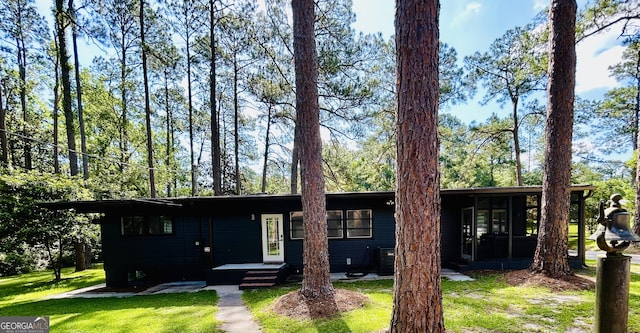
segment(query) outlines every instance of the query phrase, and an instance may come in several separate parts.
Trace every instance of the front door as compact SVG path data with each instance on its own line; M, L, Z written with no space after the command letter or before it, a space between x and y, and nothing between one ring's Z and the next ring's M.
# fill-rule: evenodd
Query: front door
M280 263L284 262L284 243L283 220L283 214L265 214L261 216L262 230L262 242L263 262L268 263Z
M466 260L473 261L474 257L474 236L475 238L474 207L469 207L462 210L462 242L461 257Z

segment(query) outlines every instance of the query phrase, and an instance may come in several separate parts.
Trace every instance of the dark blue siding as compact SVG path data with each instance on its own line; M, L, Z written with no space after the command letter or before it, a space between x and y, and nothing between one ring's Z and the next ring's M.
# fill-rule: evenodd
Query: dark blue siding
M327 201L327 210L372 209L372 238L352 238L328 239L329 250L330 270L334 272L346 272L351 268L347 264L347 258L350 258L352 266L368 266L372 269L377 266L378 248L393 248L395 244L395 233L394 206L387 205L385 200L347 200L339 201ZM285 260L293 269L301 272L303 267L302 252L303 240L290 240L289 228L290 228L288 211L285 216Z
M213 248L214 266L236 263L253 263L262 262L261 239L261 222L259 214L254 214L255 220L250 220L250 213L232 216L215 216L212 218L213 230Z
M134 276L135 272L142 272L148 280L159 281L182 280L204 280L203 268L208 264L202 248L203 241L208 233L208 224L206 220L197 218L174 218L174 233L170 235L138 236L122 236L119 217L111 220L105 220L102 224L103 254L107 276L107 283L111 286L121 286Z

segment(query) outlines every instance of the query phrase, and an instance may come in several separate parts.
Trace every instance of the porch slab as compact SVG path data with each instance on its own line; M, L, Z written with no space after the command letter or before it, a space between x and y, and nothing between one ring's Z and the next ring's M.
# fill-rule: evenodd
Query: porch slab
M278 270L283 268L288 264L284 263L276 263L272 264L268 263L244 263L242 264L227 264L215 267L211 270L217 271L216 270L220 271L231 270Z

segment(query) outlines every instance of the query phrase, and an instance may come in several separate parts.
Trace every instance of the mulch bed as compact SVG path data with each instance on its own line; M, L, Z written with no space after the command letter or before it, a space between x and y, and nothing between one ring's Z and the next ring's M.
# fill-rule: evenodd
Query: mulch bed
M300 320L326 318L332 318L338 314L360 308L369 302L368 297L360 293L343 289L335 289L334 295L326 297L318 297L310 299L301 294L299 290L293 291L278 298L271 308L276 314L289 317Z
M572 291L593 290L595 287L595 281L592 277L577 275L571 275L558 279L549 277L540 273L534 273L526 269L522 270L517 270L509 272L504 275L505 281L509 284L515 286L538 286L548 288L555 292Z

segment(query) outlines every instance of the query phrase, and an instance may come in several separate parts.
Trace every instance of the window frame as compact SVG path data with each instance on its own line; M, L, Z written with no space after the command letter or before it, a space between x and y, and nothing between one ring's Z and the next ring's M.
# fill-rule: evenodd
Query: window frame
M149 237L168 236L175 235L175 220L172 216L158 215L129 215L120 217L120 234L124 237ZM140 231L135 233L131 232L132 226ZM129 219L129 223L134 223L125 229L125 225Z
M302 240L304 237L304 231L303 212L301 211L290 211L289 226L289 236L290 240ZM301 237L294 237L294 231L298 232L302 232ZM299 220L300 226L299 228L294 228L294 221L297 223ZM296 216L295 220L294 218L294 213ZM298 219L298 215L299 213L299 217Z
M346 239L369 239L373 238L373 209L352 209L350 210L346 210L345 220L346 230ZM350 218L350 212L355 212L358 211L364 211L368 212L368 218L360 218L358 219ZM368 221L368 228L362 228L364 227L356 228L350 227L350 221ZM355 236L350 234L350 231L355 229L356 230L369 230L368 235L364 236Z
M352 239L373 239L373 209L336 209L334 210L327 210L327 237L329 240ZM367 236L352 236L348 226L348 222L353 220L348 219L348 213L355 211L368 211L368 219L358 219L358 221L363 220L369 221L368 228L350 228L353 229L365 229L369 231ZM304 224L302 216L302 211L289 211L289 240L304 240ZM329 219L330 213L339 213L340 228L332 228L331 230L339 230L340 236L330 236L330 221L338 221L338 219Z

